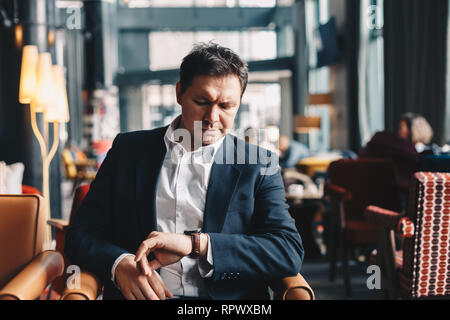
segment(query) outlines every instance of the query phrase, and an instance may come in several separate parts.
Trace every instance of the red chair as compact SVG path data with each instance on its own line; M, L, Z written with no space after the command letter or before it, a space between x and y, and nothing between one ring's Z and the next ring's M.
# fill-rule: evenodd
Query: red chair
M366 207L365 215L368 221L375 223L380 227L380 236L377 249L377 262L381 265L383 273L387 274L389 297L394 298L404 297L409 298L450 298L450 173L419 172L414 175L410 188L410 200L407 215L403 217L400 213L375 206ZM401 237L401 249L397 250L393 236L394 232Z
M73 218L75 213L89 190L89 185L80 185L76 190L73 201L70 216L68 221L60 219L51 219L46 222L54 228L54 233L56 245L55 250L63 255L64 260L64 264L67 268L70 264L65 255L64 256L64 251L66 231L71 222ZM52 284L52 290L54 290L61 295L65 287L68 275L65 271L62 276L57 278Z
M337 257L340 255L343 267L345 291L349 297L351 293L350 276L348 266L348 256L351 249L357 246L364 247L375 247L377 238L377 226L364 220L364 210L369 205L379 205L394 210L400 210L400 197L396 182L394 166L391 160L383 159L372 159L346 160L339 160L331 163L328 170L329 180L325 187L325 193L330 201L331 209L329 218L328 237L328 253L330 261L330 267L329 280L334 282Z
M36 194L41 195L40 191L34 187L26 185L22 185L22 194Z

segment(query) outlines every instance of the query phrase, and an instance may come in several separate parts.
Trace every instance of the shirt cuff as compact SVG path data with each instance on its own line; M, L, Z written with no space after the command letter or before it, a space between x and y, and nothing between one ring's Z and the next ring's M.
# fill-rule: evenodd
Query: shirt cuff
M111 279L115 286L120 290L120 289L117 284L115 280L115 271L118 264L127 256L136 256L133 254L127 253L123 253L116 259L112 267L112 275Z
M208 278L212 277L214 271L213 262L213 256L212 252L211 241L209 235L207 235L208 237L208 245L207 250L206 259L200 259L198 264L199 268L199 272L202 278Z

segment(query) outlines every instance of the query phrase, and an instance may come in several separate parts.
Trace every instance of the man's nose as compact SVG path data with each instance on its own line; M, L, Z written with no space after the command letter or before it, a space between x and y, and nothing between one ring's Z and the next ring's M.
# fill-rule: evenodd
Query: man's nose
M219 106L214 104L214 105L208 107L206 111L204 116L204 120L208 121L209 123L213 124L218 121L219 121L219 114L220 110Z

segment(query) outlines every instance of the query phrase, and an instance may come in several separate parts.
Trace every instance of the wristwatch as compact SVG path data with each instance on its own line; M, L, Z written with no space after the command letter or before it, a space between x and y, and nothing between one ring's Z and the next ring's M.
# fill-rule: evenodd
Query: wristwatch
M200 257L200 239L201 229L196 229L198 230L190 230L184 231L184 234L187 235L191 236L192 246L192 250L190 254L189 255L190 258L196 259Z

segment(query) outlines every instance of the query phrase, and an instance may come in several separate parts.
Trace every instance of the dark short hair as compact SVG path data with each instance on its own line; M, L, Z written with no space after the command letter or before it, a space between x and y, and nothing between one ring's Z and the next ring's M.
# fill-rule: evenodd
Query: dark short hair
M239 79L241 87L241 98L245 91L248 80L248 68L247 63L243 60L234 52L230 49L219 45L210 41L208 44L202 43L196 44L189 54L185 56L180 67L180 77L181 95L191 85L195 76L202 75L223 76L235 74Z

